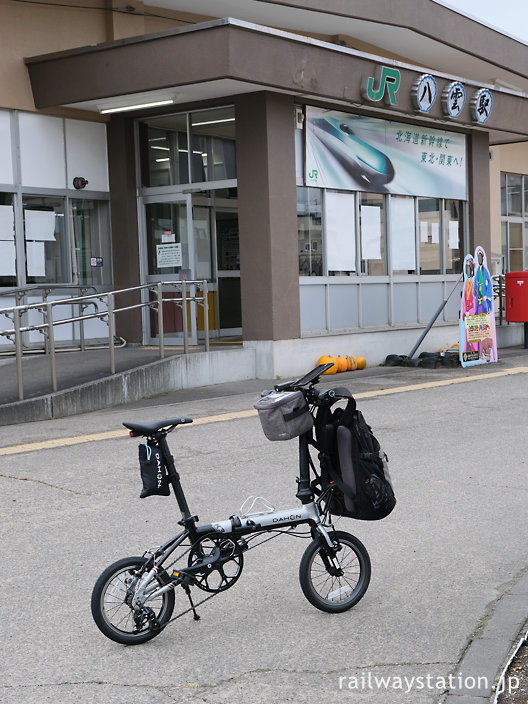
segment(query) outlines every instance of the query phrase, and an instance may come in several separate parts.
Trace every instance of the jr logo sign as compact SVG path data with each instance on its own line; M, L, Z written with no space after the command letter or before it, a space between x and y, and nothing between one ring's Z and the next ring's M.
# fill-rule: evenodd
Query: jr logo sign
M383 98L388 105L396 105L396 93L400 85L401 75L398 69L384 66L378 68L374 77L368 77L363 79L362 86L362 96L367 100L374 102L380 102Z

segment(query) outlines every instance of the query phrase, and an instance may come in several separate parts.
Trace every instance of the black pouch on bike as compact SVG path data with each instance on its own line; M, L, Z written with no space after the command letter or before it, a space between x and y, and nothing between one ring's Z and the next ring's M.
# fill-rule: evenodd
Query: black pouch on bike
M270 440L275 441L292 439L310 430L313 426L313 418L310 412L309 407L301 391L288 391L280 392L274 391L260 399L253 405L258 412L264 434Z
M170 496L170 489L168 479L161 452L160 446L153 444L143 443L139 445L139 459L141 475L143 487L139 498L143 498L154 495Z

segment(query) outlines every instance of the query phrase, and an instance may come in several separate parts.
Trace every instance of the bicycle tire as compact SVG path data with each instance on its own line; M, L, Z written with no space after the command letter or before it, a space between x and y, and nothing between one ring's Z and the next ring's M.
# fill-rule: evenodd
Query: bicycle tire
M302 591L309 602L317 608L325 612L334 613L344 612L357 604L367 591L369 585L371 573L370 557L365 547L358 538L344 531L336 531L330 534L333 540L338 543L338 558L344 574L340 576L332 575L325 564L326 557L325 550L325 545L322 538L318 538L311 542L303 554L299 568L299 578Z
M91 599L91 609L93 618L100 631L108 638L118 643L126 645L135 645L143 643L157 636L163 629L171 617L174 608L175 600L174 590L170 589L154 600L146 602L146 606L152 610L158 625L153 629L146 620L139 628L135 622L133 609L126 603L127 592L134 578L133 573L145 564L147 558L135 556L121 559L106 568L95 583ZM160 585L165 584L170 580L165 570L160 570L155 578Z

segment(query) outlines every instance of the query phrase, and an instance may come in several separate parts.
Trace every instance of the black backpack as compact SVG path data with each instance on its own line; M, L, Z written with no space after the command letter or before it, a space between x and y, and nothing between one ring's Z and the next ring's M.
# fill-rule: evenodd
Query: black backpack
M361 412L357 410L355 400L347 389L335 389L337 395L349 397L345 409L339 407L332 411L331 406L319 407L315 424L316 435L314 445L318 449L321 474L312 484L313 491L320 496L324 507L330 514L364 520L379 520L389 515L395 506L396 502L388 469L388 459Z

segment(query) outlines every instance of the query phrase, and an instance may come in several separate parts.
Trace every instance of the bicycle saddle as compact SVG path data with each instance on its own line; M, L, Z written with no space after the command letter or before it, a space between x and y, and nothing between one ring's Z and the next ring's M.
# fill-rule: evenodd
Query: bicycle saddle
M185 424L192 423L194 419L187 417L176 418L158 421L153 421L144 423L132 422L122 422L123 425L135 434L149 436L164 428L174 427L180 424Z

